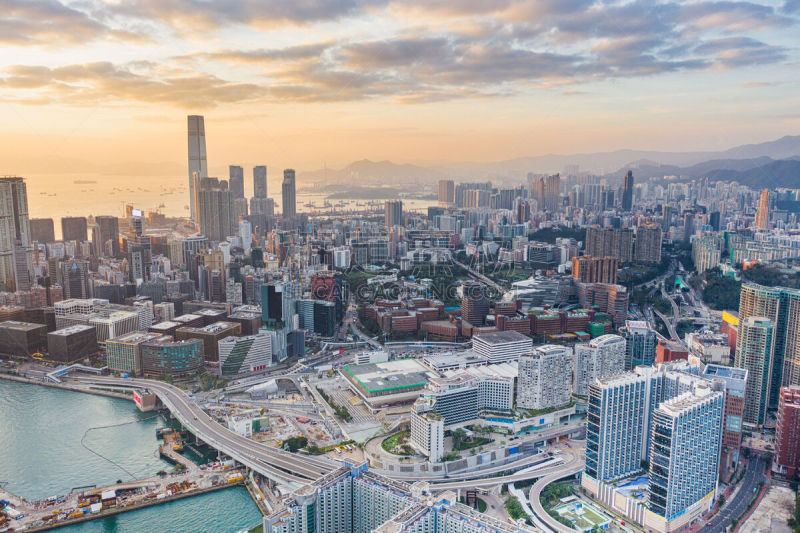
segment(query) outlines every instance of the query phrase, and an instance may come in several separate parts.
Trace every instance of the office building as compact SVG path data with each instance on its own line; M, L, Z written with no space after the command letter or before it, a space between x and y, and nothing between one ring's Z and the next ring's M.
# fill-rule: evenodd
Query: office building
M665 533L677 530L700 516L714 504L724 420L725 389L731 385L713 372L707 378L698 375L701 368L684 361L651 367L637 367L634 371L595 381L590 385L587 424L586 468L581 478L581 484L588 494L605 504L620 510L625 518L637 522L647 530ZM649 468L648 476L643 483L639 472ZM639 475L631 484L621 479ZM739 376L734 379L737 383L734 388L740 387L741 380ZM635 494L630 489L637 484Z
M64 299L85 299L90 297L88 270L88 262L73 259L61 263L61 281L63 289Z
M384 214L385 222L385 227L390 228L403 225L403 208L402 201L398 200L386 200Z
M188 143L188 173L189 183L190 213L191 217L195 222L199 222L199 209L197 203L197 187L201 179L208 177L204 122L204 116L191 115L187 117Z
M54 226L53 218L34 218L29 220L31 235L31 241L42 243L50 243L55 241Z
M99 299L67 299L54 303L56 327L60 329L77 324L85 324L95 327L97 343L103 347L108 339L117 337L140 329L140 314L147 311L130 306L111 304L107 300Z
M651 328L647 321L626 321L626 326L620 329L620 335L625 339L626 345L625 370L631 370L635 367L640 365L651 366L655 363L658 336L656 331Z
M775 325L771 320L765 317L750 316L740 321L735 360L735 366L748 370L748 380L744 414L744 422L759 426L764 424L769 403L770 386L772 378L775 337Z
M204 345L203 352L206 361L216 363L219 359L219 350L218 345L220 340L230 336L237 336L241 335L241 325L237 323L220 321L201 327L184 327L178 328L175 332L176 336L176 340L199 339L203 341Z
M62 241L75 241L79 243L83 242L87 240L87 232L88 230L86 217L64 217L61 219L62 231Z
M572 257L572 277L586 283L603 283L616 284L617 280L618 266L618 260L614 257L605 257L605 258L586 256Z
M141 375L142 371L142 367L141 352L140 348L142 343L155 340L162 337L157 333L134 331L122 335L107 339L105 345L109 370L121 373L125 373L136 376Z
M95 254L99 256L116 257L120 256L120 240L119 225L117 217L100 215L95 217L95 224L92 230L92 241L94 248Z
M777 415L775 457L773 463L773 471L791 480L795 479L800 468L800 387L796 386L781 387Z
M197 220L200 230L209 241L221 242L226 240L228 236L235 235L235 223L231 192L226 181L207 177L199 180L197 195Z
M760 195L758 208L755 219L754 225L756 229L767 230L769 225L770 215L769 211L770 197L770 193L768 189L763 189Z
M19 321L15 320L7 320L0 323L0 354L11 355L21 357L31 356L36 353L45 351L47 344L47 328L45 325Z
M565 346L553 345L544 345L534 348L530 354L521 356L518 362L517 407L521 409L532 409L536 410L560 407L569 404L571 395L572 368L573 350Z
M454 205L455 201L455 185L453 180L438 180L438 204L443 207Z
M711 508L714 504L718 478L719 458L722 436L724 404L724 393L712 389L710 383L698 383L693 389L663 403L654 411L650 459L649 510L668 523L680 517L682 522L687 523Z
M634 249L634 261L644 263L659 263L661 260L661 255L663 235L662 230L660 225L654 223L650 224L645 224L637 227Z
M60 363L69 364L87 357L93 356L98 353L98 348L95 327L84 324L77 324L47 333L47 341L48 359Z
M232 198L236 199L240 198L244 198L244 172L242 166L229 165L229 187Z
M141 284L151 279L152 260L151 244L145 239L140 242L128 244L127 260L128 258L128 278L131 283Z
M284 176L282 186L282 215L284 219L293 219L296 215L296 192L295 171L292 169L286 169L284 172Z
M239 374L263 370L272 365L272 339L276 336L275 332L261 330L257 334L241 337L229 336L218 341L219 362L221 375L225 377L231 377Z
M626 349L626 340L618 335L608 334L593 339L587 344L576 344L573 371L573 393L580 396L587 396L589 391L589 385L597 379L602 379L622 373L625 367Z
M141 372L143 376L157 378L186 378L194 376L202 372L204 367L203 343L200 339L174 340L172 336L161 336L145 341L139 344L139 354L141 362Z
M267 167L263 165L253 167L253 197L256 198L266 199L268 197L267 178Z
M513 330L502 331L490 332L478 334L473 337L473 350L476 355L486 358L491 364L500 363L513 361L517 361L521 356L530 354L532 347L532 338Z
M466 282L462 284L461 314L462 319L475 326L479 326L484 324L489 311L490 302L486 293L487 289L482 283L476 282Z
M633 175L631 170L628 170L623 180L622 197L622 211L631 211L633 206L633 200L634 180Z

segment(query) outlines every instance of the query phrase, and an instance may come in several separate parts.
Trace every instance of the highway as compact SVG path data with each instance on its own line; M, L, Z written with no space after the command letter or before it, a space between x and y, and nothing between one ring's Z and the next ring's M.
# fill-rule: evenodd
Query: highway
M560 462L551 466L535 470L526 469L516 473L505 476L501 476L484 479L476 479L465 481L448 482L436 483L430 482L430 488L435 491L446 490L465 489L479 487L491 487L496 485L556 475L556 479L581 471L584 467L584 461L582 457L570 451L562 451L553 456L562 462Z
M453 259L453 261L455 264L468 271L472 277L488 285L497 290L500 295L506 294L507 290L486 276L476 271L467 265Z
M764 474L764 469L765 463L763 458L759 455L754 454L747 467L745 475L741 482L738 490L734 496L710 522L711 525L703 528L703 532L714 533L723 533L731 523L733 519L739 519L745 512L750 503L756 495L756 490L760 481L766 481Z
M278 482L295 482L303 484L317 479L341 466L331 461L318 457L294 454L286 451L261 444L238 434L217 423L209 416L180 389L163 382L144 379L122 379L110 377L76 377L74 378L83 383L119 388L147 389L157 395L161 401L181 423L185 428L204 442L257 472Z
M575 463L563 468L559 471L539 478L535 484L530 488L529 497L531 507L538 520L544 523L549 529L558 533L574 533L574 530L562 524L549 515L542 505L540 498L542 492L546 486L562 478L572 476L583 470L584 466L584 461L580 460Z

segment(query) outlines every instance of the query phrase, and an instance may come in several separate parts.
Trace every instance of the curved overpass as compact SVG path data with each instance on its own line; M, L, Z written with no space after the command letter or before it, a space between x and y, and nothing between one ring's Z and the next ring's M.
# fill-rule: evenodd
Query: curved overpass
M77 380L85 383L118 388L146 389L156 394L162 402L181 423L189 431L203 441L237 461L264 476L278 482L304 484L324 476L341 466L326 459L317 457L293 454L280 449L269 447L242 436L217 423L187 396L181 389L163 382L144 379L121 379L110 377L81 377Z
M561 472L554 472L538 479L536 483L532 486L529 495L530 505L539 522L543 522L549 529L558 533L575 533L574 529L568 527L554 519L544 508L541 503L540 497L542 492L546 486L560 479L574 475L583 470L584 464L584 460L580 460L566 468L562 468Z

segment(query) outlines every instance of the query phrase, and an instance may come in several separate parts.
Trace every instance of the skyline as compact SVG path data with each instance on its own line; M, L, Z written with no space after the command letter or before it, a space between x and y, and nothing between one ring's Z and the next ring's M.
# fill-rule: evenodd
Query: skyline
M761 142L800 132L800 114L786 112L799 107L797 53L793 38L800 16L798 2L594 3L590 2L442 4L387 2L291 5L255 3L207 4L185 0L163 3L142 1L115 6L108 3L5 0L2 41L6 52L0 62L0 108L7 120L0 140L3 174L83 173L134 174L165 167L169 174L185 172L185 115L202 113L208 121L209 176L232 164L265 164L272 169L296 168L299 173L324 167L339 168L358 159L420 164L502 160L551 153L583 153L627 148L672 151L725 149L740 144ZM148 158L133 157L131 145Z

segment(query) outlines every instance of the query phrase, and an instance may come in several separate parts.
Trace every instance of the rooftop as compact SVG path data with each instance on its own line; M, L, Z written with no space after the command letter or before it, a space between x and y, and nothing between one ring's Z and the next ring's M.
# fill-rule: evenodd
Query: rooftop
M5 321L0 323L0 328L5 329L11 329L21 331L30 331L41 328L46 327L43 325L34 323L18 321Z
M712 378L717 377L733 380L746 381L747 377L747 370L745 369L712 364L710 364L705 367L703 374L706 377Z
M403 359L379 363L369 363L358 365L346 365L343 370L348 374L366 390L372 393L391 390L398 390L426 385L433 373L416 360L412 359Z
M161 334L153 332L134 331L114 338L106 341L107 343L134 344L151 341L161 336Z
M86 331L95 331L95 327L89 325L83 324L76 324L48 333L52 335L66 336Z
M532 339L514 330L510 330L506 331L499 331L482 333L478 334L473 337L473 342L476 341L482 342L493 345L516 342L528 342L532 344Z

